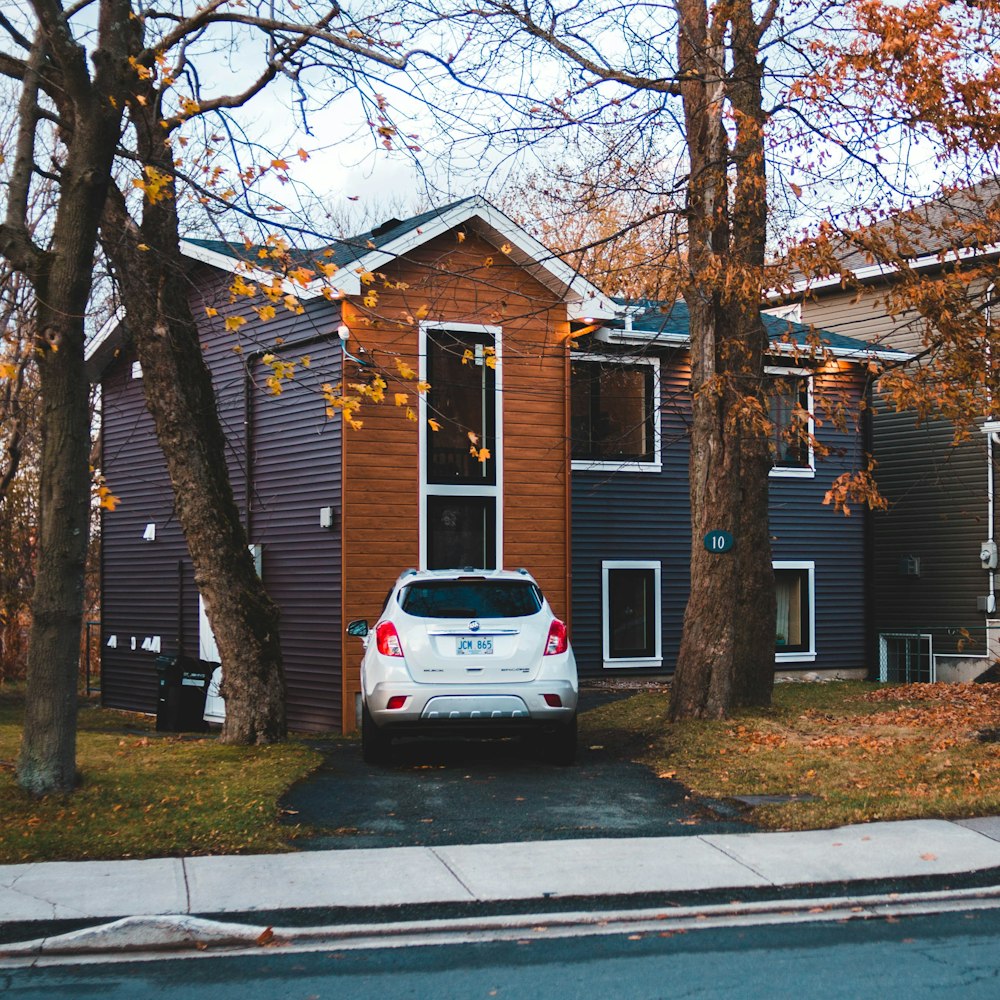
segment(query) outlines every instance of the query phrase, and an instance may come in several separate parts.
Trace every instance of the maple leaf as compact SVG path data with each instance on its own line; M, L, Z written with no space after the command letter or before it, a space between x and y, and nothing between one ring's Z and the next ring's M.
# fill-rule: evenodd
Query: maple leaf
M441 424L437 421L431 418L430 417L427 421L428 426L430 427L432 431L436 432L441 429Z

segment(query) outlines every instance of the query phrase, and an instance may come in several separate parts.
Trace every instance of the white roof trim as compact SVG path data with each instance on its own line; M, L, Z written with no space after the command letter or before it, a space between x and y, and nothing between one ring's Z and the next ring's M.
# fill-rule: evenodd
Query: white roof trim
M347 272L375 271L426 242L474 218L480 219L525 256L525 266L530 267L529 260L549 279L546 283L550 288L555 285L566 304L569 319L610 319L621 315L623 309L519 226L479 196L459 203L418 228L409 230L397 239L366 254L353 264L341 269L331 283L337 287L339 276Z
M85 363L91 361L97 352L112 335L119 325L125 320L125 309L119 305L112 316L104 323L96 334L85 344L84 355Z
M180 240L180 250L184 256L224 271L246 274L249 279L259 282L271 282L273 274L246 261L199 246L186 240ZM283 288L286 294L293 294L306 301L322 296L324 286L329 285L346 295L360 295L361 285L358 275L347 267L339 268L330 281L321 277L304 286L283 280Z
M1000 254L1000 243L994 243L983 247L973 248L956 248L943 253L928 254L912 259L909 266L913 271L921 271L944 265L951 261L961 261ZM799 293L841 286L844 276L842 271L827 277L815 279L800 279L792 284L769 290L765 296L770 299L779 298ZM894 264L873 264L850 270L853 279L862 282L875 278L889 276L900 272L901 268Z
M688 347L691 343L688 335L620 330L603 327L595 333L595 339L608 343L628 345L635 345L655 343L666 347ZM821 344L820 349L837 359L860 361L873 358L889 361L907 361L912 359L913 355L902 351L874 347L868 348L861 347L857 349ZM810 346L771 340L770 354L795 354L810 350Z

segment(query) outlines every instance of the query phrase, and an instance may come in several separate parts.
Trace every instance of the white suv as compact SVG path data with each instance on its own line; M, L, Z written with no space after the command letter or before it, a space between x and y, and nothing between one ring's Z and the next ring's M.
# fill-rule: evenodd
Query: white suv
M365 619L351 622L346 632L364 639L365 650L361 665L363 757L371 763L384 760L394 735L471 735L483 737L535 734L546 759L562 764L573 763L576 750L578 681L575 660L564 623L555 617L534 579L527 571L471 570L405 571L396 582L373 630Z

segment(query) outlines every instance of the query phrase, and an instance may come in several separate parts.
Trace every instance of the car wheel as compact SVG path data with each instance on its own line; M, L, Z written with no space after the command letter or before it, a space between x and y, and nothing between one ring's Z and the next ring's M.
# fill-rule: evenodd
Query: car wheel
M544 760L551 763L562 766L572 765L576 761L578 728L575 714L570 722L556 726L553 732L545 734L542 738L541 753Z
M363 760L367 763L383 763L387 760L391 744L391 737L382 731L375 723L365 703L362 707L361 731L362 753Z

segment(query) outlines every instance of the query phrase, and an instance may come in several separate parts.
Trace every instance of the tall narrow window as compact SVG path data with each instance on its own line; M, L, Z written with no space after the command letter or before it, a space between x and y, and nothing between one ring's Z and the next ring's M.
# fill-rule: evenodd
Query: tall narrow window
M623 562L604 562L602 566L603 588L603 656L606 667L635 666L657 666L661 663L660 586L660 563L651 561Z
M493 484L496 480L495 463L495 349L492 336L433 330L427 333L427 380L431 386L428 399L429 415L440 429L434 430L425 422L427 441L427 479L429 483L457 485Z
M422 492L421 565L427 568L495 568L501 563L501 442L499 329L458 325L445 328L423 327L421 375L431 387L421 400L422 428Z
M633 362L585 357L571 361L571 419L572 459L577 462L623 465L650 465L658 461L657 426L657 365L655 360Z

